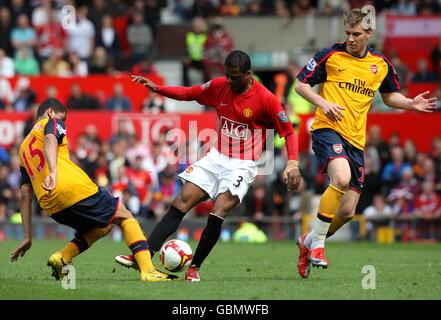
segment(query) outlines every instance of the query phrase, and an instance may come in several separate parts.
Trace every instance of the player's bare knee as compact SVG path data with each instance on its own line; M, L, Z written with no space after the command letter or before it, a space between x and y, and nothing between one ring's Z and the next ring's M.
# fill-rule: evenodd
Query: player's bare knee
M337 174L333 176L331 182L332 185L340 190L345 191L348 189L351 177L344 174Z

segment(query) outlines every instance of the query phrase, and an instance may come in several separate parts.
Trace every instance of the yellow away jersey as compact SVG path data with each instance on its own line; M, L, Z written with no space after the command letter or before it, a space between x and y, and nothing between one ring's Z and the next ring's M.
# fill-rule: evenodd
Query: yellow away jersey
M312 86L321 83L320 95L329 102L337 104L345 108L342 121L333 121L327 117L321 109L317 108L311 131L323 128L333 129L354 146L363 150L365 145L366 135L367 114L376 91L378 90L382 93L396 92L400 89L398 78L393 67L382 54L368 47L364 57L357 58L346 51L346 43L338 43L330 47L319 51L300 72L297 76L299 80Z
M48 214L56 213L94 194L98 191L98 187L92 181L85 172L69 159L66 132L64 121L57 119L44 119L37 122L34 126L32 130L22 143L20 147L20 160L22 176L22 183L31 183L40 205ZM48 134L54 134L58 141L57 178L55 189L49 192L42 187L42 183L49 173L48 166L44 153L44 136Z

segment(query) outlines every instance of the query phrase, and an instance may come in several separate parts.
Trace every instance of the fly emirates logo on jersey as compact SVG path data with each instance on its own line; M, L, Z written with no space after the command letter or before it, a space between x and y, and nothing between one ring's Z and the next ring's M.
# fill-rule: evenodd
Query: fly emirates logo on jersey
M248 125L246 124L231 120L222 116L221 117L220 119L221 123L221 131L223 135L233 138L242 140L246 140L248 136L249 128L248 130Z

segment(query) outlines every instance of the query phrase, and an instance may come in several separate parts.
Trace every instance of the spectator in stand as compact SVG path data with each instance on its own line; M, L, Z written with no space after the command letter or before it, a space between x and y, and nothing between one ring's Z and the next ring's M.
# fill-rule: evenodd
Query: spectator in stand
M153 186L151 177L148 171L147 171L142 168L143 156L136 156L134 162L132 166L127 168L127 172L126 173L128 178L133 185L141 202L140 210L139 214L147 218L149 212L153 194Z
M415 16L416 14L417 9L415 1L411 0L397 0L392 6L390 12L391 14L400 15Z
M305 16L309 15L313 16L317 14L317 8L316 8L311 0L296 0L292 2L291 11L293 16Z
M196 17L192 19L192 29L188 32L187 32L185 41L186 43L186 57L184 58L182 71L183 79L182 81L184 86L191 86L189 75L190 70L194 69L200 72L202 76L202 81L198 81L198 83L204 83L209 80L205 74L205 70L202 61L204 49L205 42L207 41L206 24L205 20L201 17Z
M435 161L431 157L427 157L423 160L422 167L422 171L423 171L421 179L422 178L425 180L430 180L435 182L435 181L439 180L439 173L436 172L435 167Z
M158 191L155 196L155 203L151 205L156 219L160 220L169 209L172 201L176 197L180 190L180 185L177 179L177 174L176 167L173 165L167 164L163 171L159 175L159 186Z
M136 194L136 190L132 183L127 175L127 167L124 165L120 165L120 166L116 168L116 175L112 180L111 187L113 196L123 198L125 192L127 191L131 194ZM134 214L138 214L137 210Z
M40 25L36 29L39 41L38 42L38 53L40 57L41 61L46 61L53 52L57 52L59 55L63 56L66 51L67 45L67 34L65 30L57 20L57 15L55 11L51 11L48 21Z
M291 13L288 7L286 2L283 0L276 0L274 3L274 13L277 17L281 19L284 24L287 25L291 20Z
M142 111L145 112L155 114L166 111L165 110L165 109L163 97L153 92L151 92L144 100L142 104Z
M229 53L233 50L234 46L233 40L231 36L224 27L223 22L221 18L217 17L212 20L210 24L210 30L208 34L207 39L204 45L203 60L206 75L208 79L212 79L220 76L224 76L224 63L225 59Z
M261 229L266 229L263 220L266 216L270 216L272 212L271 199L271 194L265 189L265 185L263 180L261 176L257 176L255 181L252 183L248 192L244 199L244 203L246 215L251 218L254 223Z
M14 62L12 58L8 57L4 49L0 47L0 77L4 77L9 78L13 77L15 74Z
M95 41L97 47L101 47L105 49L109 58L110 58L113 64L119 62L121 58L121 48L119 39L113 24L112 16L106 14L102 16L101 29L97 29Z
M144 11L139 10L138 12L143 12L144 14L144 20L150 27L152 31L153 38L156 39L157 35L157 29L160 23L161 9L167 7L167 0L138 0L134 2L136 3L145 2L145 6Z
M9 183L8 180L9 169L7 165L0 162L0 221L4 221L9 216L7 210L10 206L12 201L14 201L14 190Z
M395 71L402 86L402 88L406 88L408 84L410 81L410 73L408 68L401 60L397 52L394 50L391 54L391 61L395 69Z
M119 119L117 124L117 128L116 132L110 139L110 145L112 145L112 146L120 140L124 140L128 142L130 141L130 138L134 133L130 130L129 125L129 121L127 121L123 119Z
M220 16L239 16L241 12L241 9L237 2L237 0L220 0L219 6L218 8L218 12Z
M191 11L191 17L197 17L197 16L205 18L205 19L210 18L216 16L216 9L211 0L195 0Z
M153 63L152 59L148 58L145 58L137 64L133 65L131 69L131 74L141 74L144 76L148 77L153 75L154 76L159 76L158 72Z
M98 99L90 95L83 93L81 87L79 83L73 83L71 87L71 94L67 101L67 106L69 110L99 110L102 108L99 104Z
M33 27L37 29L44 25L49 23L52 19L51 15L52 16L55 16L55 21L59 20L58 19L57 14L57 10L54 8L52 0L41 0L39 5L33 9L32 14L32 23Z
M131 103L127 96L124 95L124 89L121 83L116 83L114 86L114 96L110 97L106 104L106 110L117 111L131 111L132 107L131 108Z
M95 29L96 30L100 30L102 29L102 25L103 17L107 15L111 16L109 8L109 4L104 0L94 0L89 4L88 11L88 16L93 24Z
M245 15L255 16L259 16L264 14L262 7L262 4L260 0L251 0L247 5L246 12L245 10Z
M412 78L412 82L415 83L436 82L437 80L437 75L433 72L429 70L428 71L427 61L423 58L422 58L418 60L417 72L416 70L416 72Z
M439 80L440 78L441 80L441 36L440 34L437 46L434 47L431 52L431 58L433 70L436 74Z
M378 170L382 171L384 165L390 161L390 153L388 144L385 141L382 136L381 127L377 125L372 125L368 130L368 137L367 142L368 148L372 147L376 149L378 153L379 157L379 163L374 163L373 165L375 169L373 170ZM371 159L374 160L376 159Z
M43 62L42 67L42 74L44 75L58 77L65 77L70 75L70 65L64 60L62 55L60 51L56 50L51 53L50 54L48 58Z
M30 18L31 17L32 9L29 3L29 1L23 0L11 0L9 4L9 8L11 13L12 21L12 25L15 26L17 25L17 21L20 15L23 14Z
M52 98L57 99L58 97L58 92L57 87L53 85L49 85L46 89L46 97L48 98Z
M70 67L70 75L74 77L86 77L88 74L88 66L86 62L81 60L76 52L70 52L68 56L68 60Z
M131 48L131 64L133 65L150 56L153 44L153 36L152 32L151 27L144 22L143 14L139 12L135 12L133 16L133 22L127 29L127 39Z
M438 174L437 180L441 182L441 136L434 136L432 140L432 151L431 149L430 155L432 158L434 162L435 170Z
M379 193L381 189L381 181L380 177L379 172L374 169L372 160L368 153L365 153L364 157L365 161L364 173L363 192L361 193L359 201L356 210L357 213L361 213L370 205L371 205L375 195Z
M128 166L129 164L126 158L127 146L127 141L122 139L118 139L120 140L115 141L111 148L112 156L112 157L109 163L109 169L110 177L113 182L118 176L118 168L122 166Z
M39 105L40 104L34 103L31 106L29 114L29 116L25 121L25 123L22 136L20 137L22 138L26 137L31 131L34 125L37 118L37 113Z
M15 74L33 76L40 75L40 68L38 62L34 56L33 55L29 55L29 50L25 47L23 47L19 49L14 59L14 67L16 72L17 73Z
M0 7L0 48L3 48L7 56L8 56L12 57L14 53L11 40L12 29L13 27L12 23L10 10L6 7Z
M76 27L74 28L67 29L68 37L68 46L69 52L75 52L79 55L80 59L87 61L91 57L94 48L95 30L94 26L91 21L87 19L87 15L88 11L87 6L83 5L76 10Z
M37 98L36 92L32 90L29 79L25 77L20 77L17 82L15 92L15 97L13 102L14 110L21 112L28 111L35 102L36 102Z
M439 13L440 9L440 6L436 0L419 0L418 3L417 12L419 16L431 16L437 13Z
M372 204L363 210L363 216L366 218L367 222L366 228L368 233L371 240L375 239L375 233L376 227L380 224L385 224L383 223L389 224L391 218L398 214L392 208L392 207L388 205L385 197L380 194L376 194L373 199Z
M438 238L439 236L436 231L435 225L432 221L441 219L441 196L435 192L435 185L432 180L428 179L423 182L422 187L422 192L416 197L414 206L415 210L415 216L420 217L419 226L420 238Z
M404 153L402 147L396 146L391 149L391 161L385 165L381 175L381 179L383 183L383 189L384 187L383 193L388 194L390 190L394 188L401 181L403 173L406 169L411 169L411 166L407 163L404 162Z
M114 71L112 63L109 58L105 49L101 47L96 47L94 51L93 56L90 63L88 73L91 74L110 74Z
M23 48L27 51L28 56L34 56L34 48L37 42L37 36L35 31L29 24L29 18L24 14L19 14L17 22L17 26L12 31L11 35L11 39L12 45L15 50L15 55L17 56L19 51Z

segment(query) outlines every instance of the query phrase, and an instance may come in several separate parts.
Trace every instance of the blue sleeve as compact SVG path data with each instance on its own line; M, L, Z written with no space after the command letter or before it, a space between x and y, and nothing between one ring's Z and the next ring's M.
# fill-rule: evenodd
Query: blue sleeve
M59 145L60 144L61 144L65 135L66 135L66 129L64 121L60 119L56 119L52 118L51 120L50 118L44 129L44 134L45 136L49 134L54 134L57 139Z
M388 66L388 72L382 83L379 88L379 92L382 93L390 93L395 92L400 90L400 85L398 77L394 67L385 59L386 62Z
M27 172L21 165L20 167L20 171L21 175L20 186L24 184L31 184L31 180L28 173Z
M312 86L322 83L327 80L326 66L326 62L335 50L332 48L325 48L316 53L313 58L311 58L306 66L304 66L297 76L300 82L307 83Z

